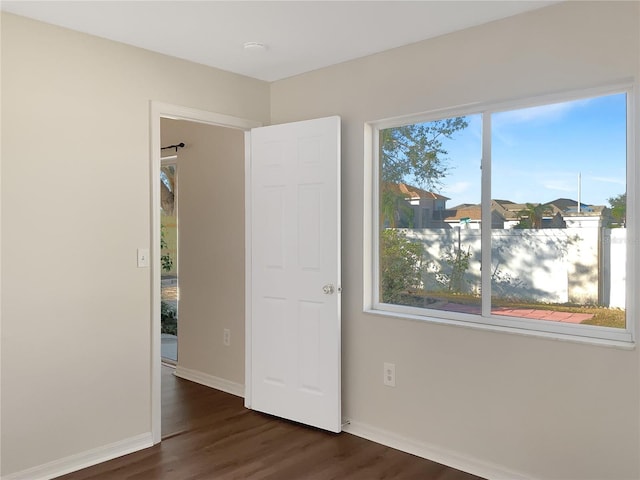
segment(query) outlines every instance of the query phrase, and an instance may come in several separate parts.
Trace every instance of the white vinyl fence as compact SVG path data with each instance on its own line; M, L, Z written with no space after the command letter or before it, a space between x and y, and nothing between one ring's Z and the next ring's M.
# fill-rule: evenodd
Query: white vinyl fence
M518 229L492 229L492 260L491 264L492 284L492 294L501 297L555 303L597 304L610 307L625 308L626 229L567 228L530 230ZM480 230L454 228L450 229L403 229L409 240L421 242L424 246L426 267L423 279L425 289L430 291L446 289L446 280L451 272L451 263L459 250L469 254L469 265L464 274L463 290L467 292L479 293L481 284L480 273Z

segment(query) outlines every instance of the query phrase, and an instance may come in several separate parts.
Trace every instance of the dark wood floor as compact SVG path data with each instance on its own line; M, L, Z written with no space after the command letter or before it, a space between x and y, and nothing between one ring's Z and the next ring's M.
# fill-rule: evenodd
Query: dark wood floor
M163 366L162 387L162 422L163 440L159 445L76 472L60 477L59 480L225 480L233 479L308 480L372 480L376 479L475 480L480 478L344 433L337 435L306 427L245 409L241 398L199 385L173 376L173 370Z

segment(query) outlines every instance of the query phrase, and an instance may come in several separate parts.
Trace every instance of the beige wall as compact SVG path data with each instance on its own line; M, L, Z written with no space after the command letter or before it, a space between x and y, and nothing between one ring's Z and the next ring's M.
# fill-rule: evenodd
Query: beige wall
M161 119L162 145L184 142L186 146L178 152L179 259L180 263L179 277L180 295L178 329L179 347L178 366L244 386L244 253L244 131L177 120ZM223 331L226 327L231 330L231 346L223 346Z
M3 13L2 33L2 313L2 476L151 432L150 269L136 268L136 248L150 246L150 144L149 101L155 100L263 122L269 119L269 86L265 83ZM114 224L121 233L114 236Z
M533 478L638 478L640 379L638 352L387 318L362 313L364 187L363 122L477 101L499 100L590 86L639 75L638 3L567 3L282 81L271 85L257 81L2 13L2 377L2 475L7 474L150 432L150 271L135 267L135 248L150 246L149 99L260 121L276 123L337 114L343 117L343 376L344 414L358 427L478 469L512 471ZM383 388L380 374L384 360L397 364L397 388ZM216 365L218 360L206 352L202 357L183 359L191 365ZM220 343L220 325L209 324L213 349ZM239 371L209 372L236 378ZM112 235L114 224L121 225L122 235ZM232 344L243 345L234 331ZM231 317L241 311L223 311Z
M575 479L639 479L639 352L400 319L363 313L363 266L365 175L363 138L364 122L463 104L507 99L592 86L630 78L640 73L639 3L567 2L533 12L277 82L272 85L272 124L336 114L343 119L343 383L344 412L354 431L374 433L373 437L392 439L447 460L473 467L477 473L513 471L508 477ZM382 366L385 361L396 363L397 388L383 387Z

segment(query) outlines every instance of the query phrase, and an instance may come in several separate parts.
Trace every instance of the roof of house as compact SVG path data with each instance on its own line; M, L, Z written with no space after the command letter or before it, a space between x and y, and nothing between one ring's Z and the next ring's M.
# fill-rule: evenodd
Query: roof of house
M606 213L609 207L602 205L590 205L580 202L580 208L578 211L578 202L575 200L563 198L559 198L546 204L560 211L563 216L601 216Z
M472 221L481 221L481 205L472 205L459 208L446 210L449 215L445 216L445 221L448 222L460 221L463 218L468 218Z
M518 213L523 209L522 205L513 203L514 202L503 200L492 200L491 209L492 211L496 212L500 215L506 220L517 220L519 217Z
M466 208L470 207L479 206L479 204L477 204L463 203L449 208L450 210L454 210Z
M577 212L577 202L569 199L559 199L543 204L546 207L545 218L559 216L600 216L606 211L607 207L603 206L581 204L581 211ZM492 200L491 205L491 211L493 215L497 215L508 221L518 221L522 214L521 212L525 211L531 206L535 207L542 204L536 203L516 203L506 200ZM462 218L469 218L473 221L480 221L481 217L481 204L462 204L446 210L445 222L453 222L458 221Z
M569 209L563 212L563 216L569 217L578 216L601 216L607 213L608 207L600 205L583 205L580 211L577 210L577 206Z
M552 201L546 203L545 205L552 205L558 208L563 211L569 211L570 209L577 210L578 201L574 200L565 198L559 198ZM589 207L590 206L581 202L581 210Z
M420 188L403 183L392 183L388 182L384 184L384 188L394 192L395 193L403 195L407 198L414 199L420 199L424 198L438 200L449 200L449 198L439 194L421 189Z

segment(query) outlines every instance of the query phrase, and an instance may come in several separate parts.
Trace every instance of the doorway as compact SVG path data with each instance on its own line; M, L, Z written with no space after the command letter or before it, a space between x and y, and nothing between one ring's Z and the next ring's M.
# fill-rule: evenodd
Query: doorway
M340 295L325 300L340 291L339 179L340 163L340 117L330 117L256 129L250 122L152 102L151 115L153 210L152 234L153 300L160 301L160 239L159 202L160 148L153 140L161 137L161 124L172 124L181 137L194 134L193 139L183 138L188 147L182 151L180 171L180 237L179 241L180 273L180 356L174 375L245 398L245 406L337 432L341 431L340 394ZM296 315L292 309L290 331L301 333L293 343L287 343L287 335L269 329L270 322L283 319L276 310L260 321L261 333L256 337L252 334L254 303L265 297L264 288L273 284L264 278L256 284L254 273L267 266L277 268L277 255L293 242L295 251L290 254L298 260L296 271L327 271L312 278L309 295L296 288L291 289L297 296L291 298L291 305L313 309L314 315ZM275 374L286 373L287 388L279 392L279 399L289 398L286 409L277 412L270 407L271 392L255 399L252 392L266 392L257 388L272 377L252 374L264 361L273 364L270 346L280 347L294 367ZM158 302L153 302L152 433L155 444L160 441L161 424ZM301 402L292 402L287 393L322 395L314 410L322 411L318 418L298 415ZM298 173L278 180L275 165ZM255 264L253 255L267 252L259 256L264 262ZM321 321L320 310L326 310L328 322ZM300 355L300 341L304 345L305 355ZM255 337L264 348L256 348ZM267 206L267 212L259 212L261 206ZM162 115L165 108L174 113ZM325 253L321 246L330 245Z
M161 303L162 291L161 238L162 234L160 177L162 168L161 146L182 142L186 146L179 151L180 175L177 185L180 207L177 257L179 261L180 305L178 336L179 353L175 375L212 387L240 395L244 394L244 253L244 204L245 132L259 125L253 122L182 107L152 102L151 116L152 164L152 314L153 318L152 371L152 431L154 443L161 441ZM174 128L175 137L164 138L170 123ZM193 169L197 162L201 162L201 169ZM234 138L226 143L225 138ZM217 156L210 155L213 149Z

